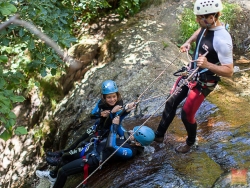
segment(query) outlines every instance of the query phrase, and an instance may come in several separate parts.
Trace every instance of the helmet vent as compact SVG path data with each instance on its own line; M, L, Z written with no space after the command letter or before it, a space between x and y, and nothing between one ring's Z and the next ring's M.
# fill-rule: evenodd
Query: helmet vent
M197 15L202 15L215 13L219 12L223 10L223 6L221 0L196 0L194 7L194 14Z
M137 134L135 135L140 136L147 137L145 135L140 132L135 133Z

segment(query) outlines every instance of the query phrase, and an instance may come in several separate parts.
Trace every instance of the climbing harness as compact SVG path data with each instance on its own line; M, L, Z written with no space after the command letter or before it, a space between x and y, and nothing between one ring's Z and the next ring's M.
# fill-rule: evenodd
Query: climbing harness
M99 138L97 138L93 137L92 139L91 137L90 143L89 145L85 145L87 146L82 150L81 155L82 158L87 150L88 152L89 147L94 144L94 148L93 151L92 151L86 155L86 159L85 157L84 161L87 162L89 157L91 156L95 156L98 160L99 162L100 160L100 156L97 151L96 149L97 147L97 142L99 142Z
M250 68L243 69L239 70L241 69L237 66L234 66L234 73L237 73L246 71L250 70Z
M89 136L93 135L96 131L97 126L99 122L100 121L96 121L95 124L87 129L86 132Z
M85 145L85 146L82 150L80 155L82 158L82 163L84 174L84 178L85 180L88 176L88 172L89 164L87 163L89 159L90 156L95 156L95 158L99 161L100 165L102 161L102 155L98 153L96 149L97 147L97 142L99 142L100 141L98 137L94 137L92 138L91 138L89 143ZM85 154L89 149L91 145L94 145L94 149L89 153L86 156ZM100 170L100 167L99 168ZM86 184L86 181L85 182Z

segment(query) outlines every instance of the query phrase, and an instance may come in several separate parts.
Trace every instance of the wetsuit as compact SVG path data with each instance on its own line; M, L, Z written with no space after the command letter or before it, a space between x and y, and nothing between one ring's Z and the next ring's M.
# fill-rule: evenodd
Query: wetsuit
M122 99L118 101L117 101L115 105L114 106L110 106L106 103L101 100L99 100L95 107L92 111L91 113L91 117L92 119L96 119L99 118L99 121L97 125L96 131L99 132L98 135L103 137L107 137L108 133L109 133L110 127L112 123L113 118L117 115L121 116L120 117L120 122L131 112L127 112L124 110L120 113L122 114L117 114L120 112L114 113L110 113L108 117L102 117L101 115L101 111L103 111L107 110L111 111L116 105L123 106L123 101ZM118 132L119 136L124 136L124 135L123 131L119 128Z
M98 119L95 123L94 125L87 129L88 130L84 133L66 149L63 150L63 153L70 153L74 154L80 152L81 152L81 150L89 140L93 136L102 136L100 137L105 138L108 136L112 122L113 118L117 115L121 116L120 117L120 122L131 112L122 111L122 114L112 113L107 117L102 117L101 115L101 111L109 110L110 111L117 105L123 106L123 101L122 99L118 101L117 101L115 105L114 106L110 106L101 100L99 100L94 108L91 112L90 117L93 119ZM124 136L124 132L119 125L118 134L120 137Z
M79 173L84 172L84 178L87 178L89 174L91 174L95 169L99 167L99 160L104 161L122 144L123 144L126 139L125 138L121 139L116 137L118 125L112 125L110 134L107 138L98 143L91 145L84 153L77 153L74 155L68 155L70 158L67 159L72 161L62 166L57 166L59 167L50 173L53 178L53 172L56 176L57 173L57 178L53 188L63 188L68 176ZM126 142L110 159L108 162L116 160L120 160L129 159L133 157L137 154L143 152L143 147L135 146L131 146L129 142ZM88 161L84 161L85 158ZM58 168L59 169L58 174L57 172ZM83 156L80 155L83 154Z
M207 95L214 89L220 79L217 75L210 71L206 69L199 68L198 72L199 72L194 82L190 82L189 86L181 84L183 77L179 77L176 82L171 92L175 92L167 102L166 101L164 112L163 110L162 118L156 132L156 137L163 137L170 124L175 116L178 105L185 99L186 99L184 104L182 108L181 117L186 129L188 136L186 143L190 146L194 144L196 137L197 128L197 124L195 118L195 114ZM196 43L201 45L196 46L195 54L205 54L208 50L208 54L206 56L208 62L215 64L233 64L232 47L232 40L230 35L227 31L224 26L219 26L212 29L206 31L206 35L202 36L203 30L205 29L202 29L197 38ZM192 62L190 66L191 70L192 69L196 68L196 63ZM183 86L176 92L175 93L176 86ZM197 59L197 57L193 57L193 59Z

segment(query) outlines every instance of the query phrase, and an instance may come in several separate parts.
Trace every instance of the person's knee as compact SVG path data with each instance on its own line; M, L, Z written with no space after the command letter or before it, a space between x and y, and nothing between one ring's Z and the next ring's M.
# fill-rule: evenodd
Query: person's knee
M181 119L184 124L187 123L194 124L196 121L193 115L186 113L185 110L182 110L181 113Z
M187 122L187 116L185 111L183 109L181 112L181 119L183 122Z
M67 171L64 170L63 167L59 169L58 173L58 177L63 178L67 178L68 174L67 175Z

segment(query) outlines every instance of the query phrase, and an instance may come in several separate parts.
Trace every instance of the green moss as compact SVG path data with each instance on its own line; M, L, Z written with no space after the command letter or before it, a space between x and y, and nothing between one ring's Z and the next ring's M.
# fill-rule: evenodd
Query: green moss
M212 187L213 185L223 172L223 171L220 166L211 159L206 153L201 153L193 152L189 154L180 157L182 158L175 161L174 162L173 167L181 174L185 174L185 175L188 179L192 179L195 180L195 184L199 185L202 187ZM178 162L178 160L182 160L182 162Z
M239 136L234 136L241 140L234 143L235 142L226 142L224 148L223 146L223 151L229 154L227 155L233 157L233 159L238 166L238 168L242 169L247 168L250 166L249 154L247 154L250 149L250 148L249 144L245 144L244 141L248 138L246 137L240 137L243 135L239 134ZM234 151L238 150L237 151L237 152Z
M220 89L216 90L210 94L207 98L210 102L216 105L217 105L220 110L218 113L220 114L222 119L227 122L229 122L230 126L235 127L242 126L240 125L245 124L249 122L250 116L249 110L250 106L249 102L244 98L236 96L237 90L230 85L225 82L221 82L223 83L219 83L219 85Z

